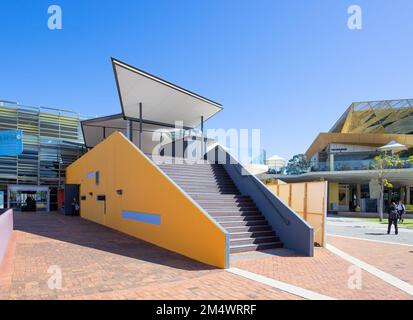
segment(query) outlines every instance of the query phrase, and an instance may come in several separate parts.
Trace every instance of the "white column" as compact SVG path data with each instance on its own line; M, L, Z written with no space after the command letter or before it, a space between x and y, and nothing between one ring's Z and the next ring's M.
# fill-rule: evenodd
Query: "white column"
M329 162L330 170L328 171L335 171L334 166L334 154L329 154Z
M357 187L356 192L356 204L357 206L361 206L361 184L357 184L356 189Z

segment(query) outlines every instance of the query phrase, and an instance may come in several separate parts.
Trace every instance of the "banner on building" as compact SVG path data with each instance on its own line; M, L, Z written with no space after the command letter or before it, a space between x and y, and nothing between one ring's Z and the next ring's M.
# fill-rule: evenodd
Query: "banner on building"
M22 130L0 130L0 156L16 156L22 154L23 150Z

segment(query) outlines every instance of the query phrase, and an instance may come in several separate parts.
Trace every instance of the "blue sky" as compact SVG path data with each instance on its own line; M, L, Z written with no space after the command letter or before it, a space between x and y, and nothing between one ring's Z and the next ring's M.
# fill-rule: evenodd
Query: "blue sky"
M2 47L0 51L1 65L0 98L28 104L67 108L89 115L105 115L119 112L120 108L110 61L113 56L184 87L222 103L226 109L208 122L207 128L261 128L261 142L268 155L277 154L288 158L297 153L304 152L319 132L328 131L350 103L356 101L383 99L412 98L413 52L413 0L362 0L342 1L338 0L252 1L235 0L205 1L167 1L43 0L1 0L0 5L1 18L0 36ZM347 26L347 8L354 3L363 9L363 30L349 30ZM63 29L52 31L47 28L48 5L59 4L63 12Z

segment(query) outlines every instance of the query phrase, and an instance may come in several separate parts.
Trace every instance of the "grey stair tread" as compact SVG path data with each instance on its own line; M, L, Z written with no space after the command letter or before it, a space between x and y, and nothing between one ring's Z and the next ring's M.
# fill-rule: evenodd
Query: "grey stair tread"
M278 238L277 236L273 235L269 236L253 237L240 238L232 239L230 239L230 242L238 242L248 240L264 240ZM278 241L276 241L270 241L266 242L263 243L276 242Z
M281 247L282 243L254 202L249 196L241 194L239 190L223 166L218 164L213 164L206 161L201 164L187 164L183 163L175 164L161 164L157 166L186 192L219 224L230 234L230 251L231 253ZM169 160L172 158L165 158Z
M230 245L231 250L232 249L239 248L245 248L249 247L254 248L252 247L267 246L281 246L283 245L282 242L278 242L274 241L272 242L268 242L256 244L248 244Z

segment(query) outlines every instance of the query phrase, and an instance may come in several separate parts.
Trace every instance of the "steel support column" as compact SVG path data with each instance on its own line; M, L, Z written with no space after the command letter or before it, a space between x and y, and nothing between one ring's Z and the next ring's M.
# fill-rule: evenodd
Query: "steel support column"
M139 103L139 149L143 150L142 149L142 140L143 126L142 103Z

